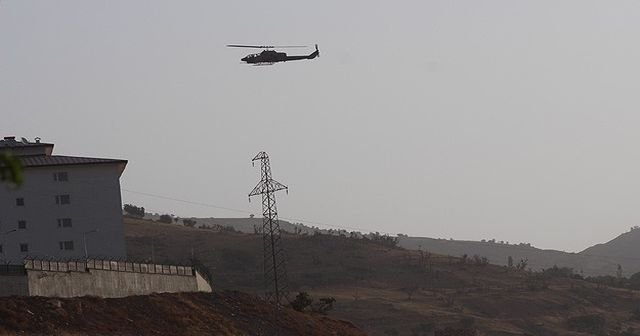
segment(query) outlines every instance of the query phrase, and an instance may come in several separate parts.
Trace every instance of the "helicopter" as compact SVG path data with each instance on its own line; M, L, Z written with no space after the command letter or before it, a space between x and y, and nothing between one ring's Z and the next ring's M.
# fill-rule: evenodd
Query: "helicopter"
M318 44L315 45L315 51L308 55L289 56L283 52L279 52L270 49L279 48L303 48L307 46L264 46L242 45L233 45L227 45L227 47L250 48L255 48L264 49L262 52L248 55L240 60L248 64L257 65L271 65L278 62L283 62L296 60L313 59L319 56Z

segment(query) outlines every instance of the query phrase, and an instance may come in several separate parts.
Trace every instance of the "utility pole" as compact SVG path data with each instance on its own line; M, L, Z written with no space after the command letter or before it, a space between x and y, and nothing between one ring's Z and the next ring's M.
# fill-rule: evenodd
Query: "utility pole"
M252 164L259 160L261 163L261 180L249 194L249 200L253 196L262 195L263 224L262 228L263 242L264 264L265 298L268 301L272 301L278 305L283 304L282 300L287 298L287 277L284 251L281 245L281 233L276 205L275 192L282 190L288 191L288 187L277 181L272 178L269 158L266 152L259 152L252 160Z

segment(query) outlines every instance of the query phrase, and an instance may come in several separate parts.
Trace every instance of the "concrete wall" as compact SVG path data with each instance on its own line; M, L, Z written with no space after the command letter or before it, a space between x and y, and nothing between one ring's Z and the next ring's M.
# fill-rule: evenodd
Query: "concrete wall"
M46 296L69 297L90 295L104 297L121 297L135 295L144 295L153 293L172 292L189 292L198 291L198 284L195 276L188 276L142 273L124 272L97 270L92 269L87 272L66 272L28 271L29 296Z
M191 275L179 275L125 272L90 269L88 272L66 272L27 270L26 275L18 276L0 276L0 296L21 295L57 297L93 296L106 297L122 297L134 295L144 295L153 293L172 292L191 292L200 291L211 292L211 288L197 272L195 276Z

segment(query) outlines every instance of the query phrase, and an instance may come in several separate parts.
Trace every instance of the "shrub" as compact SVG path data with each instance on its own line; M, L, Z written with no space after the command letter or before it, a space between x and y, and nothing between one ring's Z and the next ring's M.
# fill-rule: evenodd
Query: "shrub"
M528 264L528 259L526 258L522 259L521 259L516 266L516 269L521 271L525 269Z
M591 314L589 315L584 315L572 317L568 319L568 325L570 330L595 334L603 333L606 321L602 315L598 314Z
M413 328L411 330L411 334L412 336L416 336L431 335L435 328L433 322L428 322L426 323L421 323L417 325Z
M464 254L461 256L460 263L465 264L466 264L468 260L468 255L466 254Z
M636 306L632 311L631 314L631 318L634 320L640 320L640 306Z
M556 264L552 267L544 270L541 272L545 275L552 277L572 278L574 273L572 268L566 267L558 267Z
M194 227L197 223L198 222L194 219L190 219L184 218L186 219L182 219L184 226L190 227Z
M390 336L399 336L400 334L397 329L393 328L385 330L384 334Z
M489 264L489 262L488 258L484 257L482 257L476 254L476 255L473 256L473 260L476 265L479 265L484 266L488 264Z
M295 310L301 312L303 311L312 304L313 300L307 292L299 292L296 296L294 300L290 303L291 307Z
M376 233L369 233L368 238L372 241L387 247L396 247L398 243L398 238L396 237L392 237L388 235L382 235L378 232L374 232Z
M333 303L337 300L333 297L324 297L319 299L316 303L311 305L312 311L318 313L325 314L329 311L333 309Z
M640 272L636 273L634 273L629 279L629 287L632 289L640 289Z
M170 224L174 221L173 220L171 216L167 214L164 214L159 217L158 221L162 223Z
M468 316L470 317L462 317L460 320L460 326L466 329L468 329L472 328L475 323L475 319L476 318Z

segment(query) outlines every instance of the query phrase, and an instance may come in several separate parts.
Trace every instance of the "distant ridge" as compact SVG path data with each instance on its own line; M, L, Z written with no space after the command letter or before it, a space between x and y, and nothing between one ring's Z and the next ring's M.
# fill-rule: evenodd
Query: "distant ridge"
M595 245L579 253L570 253L554 250L546 250L524 245L518 245L488 242L452 240L428 238L424 237L399 237L399 245L408 249L421 249L436 253L457 256L466 254L470 256L477 255L488 258L492 264L507 265L509 255L516 264L521 259L528 259L528 268L537 271L555 266L573 268L574 272L587 276L616 275L618 264L622 266L624 275L628 276L640 271L640 230L636 229L621 235L607 243Z
M578 253L582 255L593 255L622 258L640 258L640 229L635 228L630 231L622 234L606 243L594 245Z

